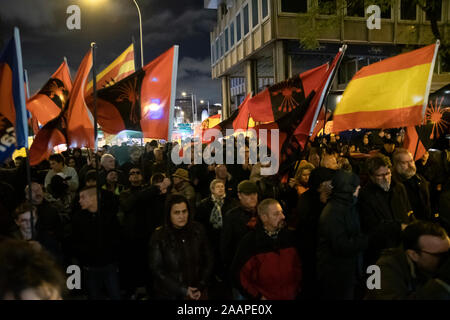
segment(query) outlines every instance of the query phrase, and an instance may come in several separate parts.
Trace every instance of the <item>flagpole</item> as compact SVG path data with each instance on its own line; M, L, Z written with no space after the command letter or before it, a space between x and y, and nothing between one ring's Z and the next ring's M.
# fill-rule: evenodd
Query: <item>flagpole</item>
M97 86L96 79L96 43L92 41L91 45L92 55L92 65L93 87L93 93L94 115L94 156L96 160L96 164L95 168L96 172L96 179L97 201L97 205L98 213L100 216L101 199L99 170L98 147L98 137L97 114L97 91L96 84Z
M418 148L420 141L420 137L418 133L417 141L414 154L413 159L415 161L416 161L415 158L417 154ZM414 130L416 130L417 132L417 130L414 126Z
M178 67L179 46L175 44L174 48L173 63L172 74L172 78L171 85L172 83L171 94L170 103L169 116L168 141L171 141L172 139L173 124L174 110L176 95L176 86Z

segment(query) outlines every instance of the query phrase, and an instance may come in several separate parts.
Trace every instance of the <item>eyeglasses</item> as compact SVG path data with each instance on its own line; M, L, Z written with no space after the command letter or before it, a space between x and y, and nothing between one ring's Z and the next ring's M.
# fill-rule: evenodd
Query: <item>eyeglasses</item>
M138 171L130 171L129 174L132 175L139 175L142 173Z

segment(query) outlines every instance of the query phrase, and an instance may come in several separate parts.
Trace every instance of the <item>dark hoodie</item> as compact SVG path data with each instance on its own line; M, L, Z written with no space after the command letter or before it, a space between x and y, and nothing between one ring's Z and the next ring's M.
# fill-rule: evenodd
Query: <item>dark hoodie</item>
M359 183L359 178L354 174L339 170L334 176L332 182L333 190L329 201L323 210L319 222L317 260L317 275L319 283L320 298L327 299L353 299L357 273L363 250L367 247L367 237L361 233L359 219L355 205L356 199L353 195Z
M154 297L158 299L185 299L187 294L187 287L193 287L203 290L208 286L213 267L213 254L205 232L203 226L196 222L191 220L191 214L189 214L188 223L181 229L174 228L170 220L170 209L166 207L165 220L164 225L155 231L150 241L149 256L149 263L153 278L154 290Z

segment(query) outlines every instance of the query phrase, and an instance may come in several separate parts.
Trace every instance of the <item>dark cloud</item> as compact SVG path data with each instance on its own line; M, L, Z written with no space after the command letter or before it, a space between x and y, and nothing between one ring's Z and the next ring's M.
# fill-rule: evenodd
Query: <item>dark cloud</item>
M96 0L104 2L97 6L91 6L87 4L89 0L2 0L0 10L0 43L11 37L13 26L19 26L21 34L24 66L28 70L30 81L30 91L35 93L62 62L66 56L74 79L79 64L90 47L90 43L96 41L98 49L97 53L98 71L114 60L131 42L133 36L137 42L136 50L139 58L139 27L137 11L132 0ZM198 92L197 96L216 102L220 102L220 86L217 81L211 80L209 34L215 23L216 11L203 9L203 1L195 0L137 0L142 12L144 43L144 59L147 63L175 44L180 45L178 88ZM66 26L67 7L74 4L80 5L81 11L81 30L68 30Z

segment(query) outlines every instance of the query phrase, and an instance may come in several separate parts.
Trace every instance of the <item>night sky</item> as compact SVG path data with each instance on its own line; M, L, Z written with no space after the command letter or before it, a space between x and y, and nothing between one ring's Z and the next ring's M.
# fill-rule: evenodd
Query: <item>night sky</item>
M133 0L0 0L0 43L4 44L12 35L14 26L19 27L21 36L24 68L28 70L30 90L32 94L39 90L62 63L64 57L67 57L72 79L74 79L80 62L89 49L91 42L97 42L97 71L100 72L131 44L133 35L136 42L136 59L140 65L139 31L138 12ZM216 21L216 10L203 9L203 0L137 0L142 13L144 52L144 64L146 64L175 44L180 45L177 88L177 97L181 96L182 91L192 92L197 95L197 99L210 100L211 103L221 103L220 81L211 79L209 34ZM66 21L70 15L66 13L67 7L74 4L81 8L81 30L67 30Z

